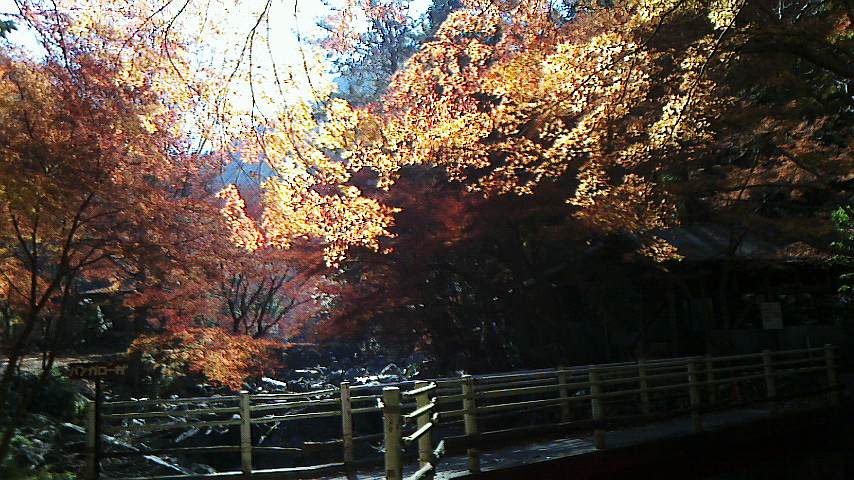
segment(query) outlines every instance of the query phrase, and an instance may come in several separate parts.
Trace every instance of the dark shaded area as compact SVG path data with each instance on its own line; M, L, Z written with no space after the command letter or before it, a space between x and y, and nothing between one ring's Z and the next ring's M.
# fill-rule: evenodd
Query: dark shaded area
M854 476L854 457L850 453L854 444L854 432L848 427L854 419L854 410L850 403L839 408L818 412L801 412L783 417L757 421L744 425L723 430L593 453L493 472L486 472L469 478L490 480L527 478L588 480L653 478L660 479L678 479L693 478L711 480L818 479L846 479Z

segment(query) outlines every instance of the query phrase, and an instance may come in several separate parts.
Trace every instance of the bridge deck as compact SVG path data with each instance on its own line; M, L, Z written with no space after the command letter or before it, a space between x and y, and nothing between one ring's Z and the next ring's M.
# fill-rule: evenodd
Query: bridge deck
M596 452L591 436L590 437L567 438L525 443L521 441L516 445L482 452L481 465L483 471L499 470L529 464ZM690 418L680 418L672 420L621 430L606 431L606 448L623 447L642 444L658 440L692 435L692 424ZM709 432L770 417L771 410L754 408L708 414L703 417L704 428ZM456 455L443 458L435 478L440 479L458 478L468 476L466 455ZM381 469L354 472L354 474L319 477L315 478L350 480L380 480L385 478ZM415 471L417 467L413 464L404 469L404 478Z

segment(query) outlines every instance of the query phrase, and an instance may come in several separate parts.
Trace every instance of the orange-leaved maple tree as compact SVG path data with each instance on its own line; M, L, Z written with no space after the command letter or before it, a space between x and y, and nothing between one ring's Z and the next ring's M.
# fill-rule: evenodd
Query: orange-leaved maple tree
M145 34L169 27L167 22L147 19L144 2L96 11L32 2L17 2L20 12L18 20L31 29L42 50L31 56L23 48L6 45L0 55L0 236L0 288L4 305L15 315L19 327L9 334L0 384L0 399L17 402L0 438L0 461L5 458L18 425L25 417L36 389L14 384L23 356L37 347L42 352L41 381L50 375L57 350L80 328L72 319L85 291L105 285L102 291L119 292L131 290L127 302L141 314L168 312L173 317L217 325L222 311L209 301L219 285L221 253L234 246L209 181L219 162L218 153L201 153L194 145L192 118L213 86L186 76L192 66L183 42L153 39ZM218 345L228 353L207 358L219 362L233 354L265 362L268 343L247 337L213 332L198 336L199 342ZM210 373L233 385L233 377L221 376L214 364ZM104 12L113 12L113 21L105 21ZM238 370L250 376L259 369Z
M276 353L287 346L279 341L269 340L260 340L244 335L234 335L220 328L192 327L172 330L164 334L141 336L134 341L130 348L130 352L138 352L143 355L143 359L154 364L164 375L180 375L188 371L201 374L215 385L228 387L233 390L240 390L247 378L260 376L280 366Z

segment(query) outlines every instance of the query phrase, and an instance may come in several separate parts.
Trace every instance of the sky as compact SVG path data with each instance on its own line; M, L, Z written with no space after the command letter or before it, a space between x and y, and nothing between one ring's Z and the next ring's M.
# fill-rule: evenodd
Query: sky
M272 64L276 65L280 74L289 68L303 70L303 54L311 56L310 60L315 61L312 41L323 35L324 31L317 26L318 22L332 13L333 9L344 4L346 0L273 0L265 21L258 26L259 37L270 37L256 40L255 58L256 72L262 76L272 76ZM199 61L213 65L220 61L224 65L230 59L236 58L242 44L255 24L266 0L200 0L192 3L200 6L213 5L207 10L189 8L183 14L184 28L199 34L203 40L207 33L205 29L210 29L210 41L205 46L206 51L199 53ZM9 35L10 42L23 46L34 53L41 49L33 34L20 24L19 29ZM411 0L409 10L412 17L418 17L426 11L432 0ZM0 0L0 12L18 12L13 0ZM73 0L57 0L59 6L75 3L98 5L99 1ZM170 0L152 0L152 4L158 6ZM207 21L200 31L202 17ZM174 2L173 7L181 6L182 2Z

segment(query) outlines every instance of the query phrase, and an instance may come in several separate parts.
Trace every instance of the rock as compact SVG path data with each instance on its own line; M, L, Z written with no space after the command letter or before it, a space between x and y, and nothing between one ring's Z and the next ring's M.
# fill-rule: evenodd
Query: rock
M83 427L66 422L61 424L63 434L67 434L76 435L76 434L85 435L87 431Z
M336 385L340 384L345 379L343 370L334 370L336 371L329 372L327 376L327 382Z
M287 382L282 381L274 379L267 377L262 377L261 381L264 387L270 391L277 392L283 392L288 391L288 386Z
M196 428L191 428L183 432L175 438L174 443L179 443L187 439L192 437L198 433L200 431Z

